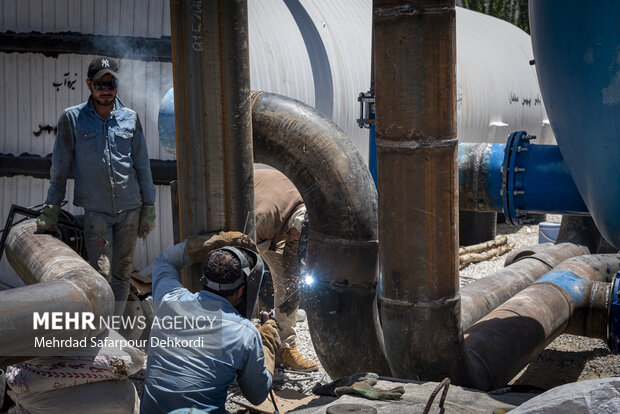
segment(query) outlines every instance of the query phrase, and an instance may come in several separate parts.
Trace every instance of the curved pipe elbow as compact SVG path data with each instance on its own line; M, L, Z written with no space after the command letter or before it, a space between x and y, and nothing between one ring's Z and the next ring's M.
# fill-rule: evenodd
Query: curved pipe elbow
M294 99L271 93L252 92L252 124L255 162L265 163L278 169L295 184L303 198L309 215L310 229L308 247L308 265L316 277L313 287L307 290L308 300L307 310L311 336L318 356L327 372L334 378L362 371L370 371L389 374L389 367L381 349L381 339L375 326L373 311L378 272L377 192L369 170L351 140L330 120L318 111Z

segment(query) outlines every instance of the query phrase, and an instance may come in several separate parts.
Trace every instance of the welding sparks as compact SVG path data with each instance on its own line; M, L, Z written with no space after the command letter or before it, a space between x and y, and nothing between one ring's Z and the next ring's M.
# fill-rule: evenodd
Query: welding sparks
M305 284L308 286L312 285L314 282L314 277L309 273L307 273L305 277Z

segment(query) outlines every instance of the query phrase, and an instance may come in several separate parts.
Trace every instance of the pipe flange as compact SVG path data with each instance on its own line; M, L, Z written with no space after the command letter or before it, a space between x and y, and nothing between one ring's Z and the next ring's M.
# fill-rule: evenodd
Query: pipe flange
M528 216L525 207L525 183L523 179L531 140L537 137L528 135L526 131L514 131L510 135L506 144L505 149L504 159L502 167L502 188L501 192L505 217L506 221L514 225L526 224L532 222L533 218Z
M610 304L608 330L608 344L610 351L614 354L620 354L620 271L615 276L612 281L611 297L609 302Z

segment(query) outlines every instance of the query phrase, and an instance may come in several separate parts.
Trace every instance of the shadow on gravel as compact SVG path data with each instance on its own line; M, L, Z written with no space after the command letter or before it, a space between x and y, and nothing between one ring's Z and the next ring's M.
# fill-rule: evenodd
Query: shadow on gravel
M527 385L540 388L547 390L560 385L577 381L582 374L585 366L588 361L598 357L609 355L609 350L599 348L586 351L575 352L552 350L545 350L534 360L528 365L525 371L513 384L523 386Z

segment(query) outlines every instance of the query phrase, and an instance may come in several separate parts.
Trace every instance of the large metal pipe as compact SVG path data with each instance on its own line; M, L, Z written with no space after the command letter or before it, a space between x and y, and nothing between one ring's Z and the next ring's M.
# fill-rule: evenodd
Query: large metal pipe
M465 334L465 340L470 360L470 373L469 384L485 390L503 386L552 341L562 333L570 333L606 339L611 285L600 280L608 280L608 269L611 274L620 268L620 255L599 255L594 257L582 257L569 259L512 298L471 327Z
M393 374L402 378L423 378L429 380L440 380L448 376L458 384L464 371L460 309L458 261L458 190L457 186L455 1L451 0L434 1L375 0L373 6L374 53L376 98L376 137L378 157L379 220L380 284L379 295L386 352Z
M173 72L175 95L176 144L178 177L180 232L181 240L190 234L205 233L225 229L241 231L248 216L248 228L253 227L253 173L251 132L247 0L214 1L210 0L190 1L170 0ZM182 281L185 286L196 290L200 288L200 268L196 265Z
M539 213L585 215L589 214L586 206L574 182L565 165L558 145L532 145L526 134L522 131L511 134L508 144L459 144L459 205L461 210L504 212L509 222L516 224L526 222L530 213Z
M331 377L335 378L361 371L390 373L374 323L373 304L376 295L377 273L377 197L374 182L361 156L349 138L328 118L316 110L296 100L271 93L255 92L252 96L252 114L255 161L273 166L282 172L296 185L304 200L309 214L310 230L308 249L308 266L315 276L313 287L307 291L307 308L310 330L314 346L321 363Z
M533 255L520 258L510 265L488 276L473 282L462 288L460 292L461 298L461 304L462 326L464 331L469 329L472 325L542 276L564 261L573 257L588 254L587 248L569 243L565 243L551 247Z
M52 236L47 234L33 234L37 227L33 219L21 223L13 227L6 241L6 253L8 261L28 286L0 292L0 318L24 329L12 329L10 334L0 335L0 353L5 356L0 358L0 367L30 358L23 355L23 350L33 348L35 336L42 336L41 331L34 332L32 320L33 311L92 312L98 320L100 316L107 318L113 316L114 306L114 297L107 281L66 244ZM52 332L57 339L63 339L97 335L100 331L68 329ZM23 306L16 306L19 302Z

